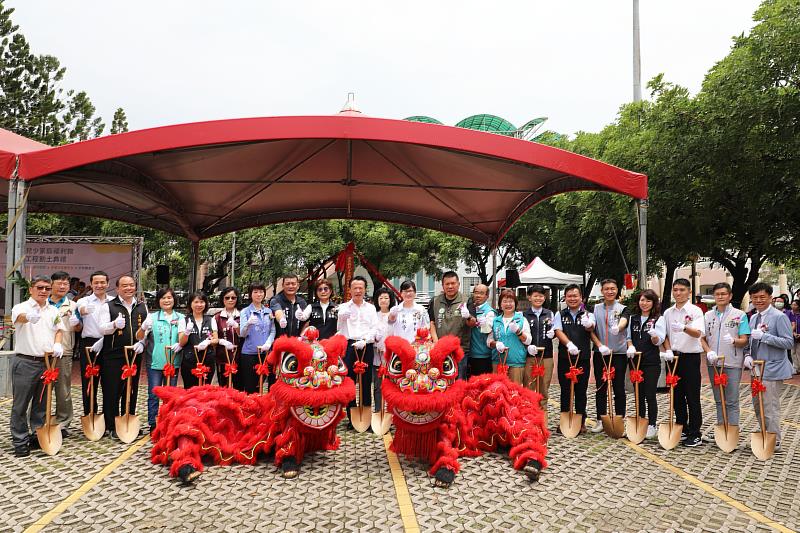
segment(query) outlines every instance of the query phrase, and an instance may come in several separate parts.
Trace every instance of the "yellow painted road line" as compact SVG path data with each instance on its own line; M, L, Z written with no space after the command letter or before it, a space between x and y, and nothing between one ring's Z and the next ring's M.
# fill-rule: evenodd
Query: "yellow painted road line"
M620 439L618 440L641 455L676 475L685 481L696 486L711 495L719 499L757 521L783 533L794 533L794 531L743 504L707 483L677 467L639 446L626 439ZM550 399L548 403L557 407L561 406L554 400ZM587 425L595 425L595 421L587 418Z
M671 472L687 482L701 489L747 515L751 518L765 525L783 533L793 533L793 531L785 526L752 509L739 501L732 498L725 493L715 488L711 485L686 472L680 468L670 463L626 439L619 439L626 445L633 450Z
M132 445L116 459L101 470L55 507L26 529L23 533L32 533L39 532L95 486L135 453L151 438L147 434Z
M420 529L413 506L403 472L397 456L390 448L392 441L391 435L387 433L383 438L385 448L391 472L404 529L405 533L419 533Z

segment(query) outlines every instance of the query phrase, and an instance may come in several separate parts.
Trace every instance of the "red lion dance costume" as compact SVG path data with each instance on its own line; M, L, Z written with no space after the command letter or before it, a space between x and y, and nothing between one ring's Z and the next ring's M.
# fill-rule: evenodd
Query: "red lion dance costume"
M295 477L305 454L313 451L338 449L340 442L335 429L345 414L345 407L355 396L355 387L342 360L348 342L341 335L317 342L318 331L310 327L304 335L309 339L282 337L276 340L267 361L275 368L277 380L266 395L248 394L232 389L206 385L185 390L174 387L155 387L155 392L164 402L159 411L156 429L153 434L152 463L170 465L170 476L179 476L184 483L190 483L202 472L204 455L217 464L228 465L234 463L255 464L260 453L267 454L274 451L276 465L282 467L284 477Z
M531 481L536 481L546 464L546 443L549 436L544 414L540 408L541 395L513 383L505 375L487 374L473 377L467 382L457 380L458 363L464 356L458 337L447 335L434 344L428 339L428 330L419 330L414 345L399 337L389 337L385 340L387 365L381 391L392 415L396 430L391 449L400 454L427 460L431 466L429 471L438 486L449 486L459 470L458 456L480 456L485 451L496 451L498 446L507 447L515 469L523 470Z

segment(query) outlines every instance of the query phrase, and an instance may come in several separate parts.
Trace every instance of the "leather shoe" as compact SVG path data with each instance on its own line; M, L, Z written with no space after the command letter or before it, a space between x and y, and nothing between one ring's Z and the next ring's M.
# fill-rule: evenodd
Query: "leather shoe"
M28 457L30 455L30 451L28 447L26 446L21 446L19 447L15 447L14 450L14 456L20 458L24 457Z

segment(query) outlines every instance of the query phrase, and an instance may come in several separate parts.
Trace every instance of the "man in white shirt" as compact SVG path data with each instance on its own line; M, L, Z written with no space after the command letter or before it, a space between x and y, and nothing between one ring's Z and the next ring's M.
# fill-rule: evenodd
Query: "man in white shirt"
M350 282L351 300L338 307L338 333L344 335L348 340L348 345L344 361L348 369L348 375L358 384L358 374L361 374L361 384L363 388L361 392L362 406L371 406L372 374L375 335L378 330L378 320L375 307L363 300L366 289L366 279L361 276L354 276ZM355 406L357 401L353 400L349 406Z
M100 353L103 335L100 331L96 313L107 303L108 298L107 291L109 284L109 278L107 273L103 271L96 271L90 275L91 294L81 298L77 301L78 313L82 323L81 336L81 342L78 348L79 350L82 386L83 408L84 415L88 415L90 410L89 378L85 376L88 360L85 351L86 347L95 347L93 356ZM94 396L94 412L98 413L98 390L100 383L99 375L93 380ZM96 361L97 366L102 366L102 360L98 357Z
M700 400L700 389L701 385L700 362L703 350L700 339L705 335L705 322L702 310L689 302L691 283L682 277L673 281L672 294L676 303L664 313L667 335L665 345L668 349L662 353L662 358L670 363L675 356L679 356L676 372L680 379L674 389L674 397L676 422L684 426L685 437L681 444L688 447L696 447L702 444L700 433L702 422L702 412Z
M50 277L38 275L31 280L29 287L30 299L14 306L12 310L12 321L15 328L14 339L16 352L11 364L12 393L13 399L10 420L10 427L15 457L25 457L30 455L30 447L38 447L37 437L31 433L44 425L45 418L46 400L43 393L45 385L42 378L45 368L44 354L49 351L53 357L60 358L64 352L61 343L64 326L59 319L58 310L47 302L52 286ZM28 412L30 408L30 429L28 425Z

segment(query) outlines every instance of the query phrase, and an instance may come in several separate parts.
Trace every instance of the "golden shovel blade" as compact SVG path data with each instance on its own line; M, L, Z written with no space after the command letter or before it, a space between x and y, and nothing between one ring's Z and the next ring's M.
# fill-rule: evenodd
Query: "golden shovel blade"
M578 436L582 426L582 415L571 412L562 412L560 415L560 429L562 434L567 438L574 438Z
M373 433L380 436L386 434L390 429L392 422L392 415L384 410L383 412L376 412L372 413L371 426Z
M619 415L602 415L601 420L605 433L610 437L617 439L622 437L625 433L625 424L624 417Z
M658 434L658 440L660 445L666 450L670 450L676 447L680 441L683 428L682 424L664 422L659 425Z
M625 422L625 433L629 441L635 444L639 444L645 439L647 430L648 423L646 419L638 416L627 416Z
M363 406L361 407L350 407L350 420L355 430L360 433L363 433L370 429L372 421L372 415L371 408Z
M44 425L36 430L37 437L41 450L46 454L52 456L56 455L62 446L62 437L60 424L51 424L49 425Z
M755 456L760 460L765 461L769 459L774 455L776 443L776 434L771 432L763 432L759 431L751 433L751 448Z
M717 445L724 453L730 453L738 447L739 436L740 436L739 426L735 425L728 425L726 430L725 424L715 424L714 437Z
M103 414L90 414L88 415L81 416L81 423L84 434L89 441L97 441L105 434L105 422Z
M115 417L115 427L118 438L124 443L129 444L135 440L138 436L140 427L140 422L138 416L133 414L124 415Z

